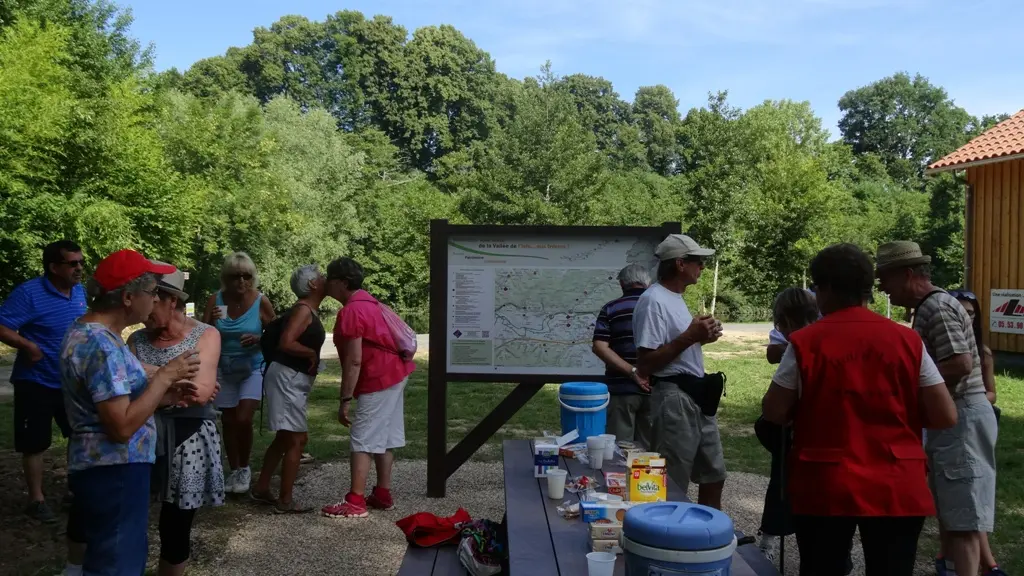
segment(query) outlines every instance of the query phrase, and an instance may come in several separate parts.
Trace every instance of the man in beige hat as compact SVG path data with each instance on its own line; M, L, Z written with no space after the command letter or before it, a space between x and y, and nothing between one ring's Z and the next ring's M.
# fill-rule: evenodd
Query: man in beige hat
M916 309L912 327L921 335L928 353L936 363L957 406L958 421L955 427L944 430L927 430L925 449L929 459L929 479L940 521L943 548L951 556L952 564L941 559L937 564L939 575L955 571L958 576L975 576L979 571L982 534L992 531L994 522L996 421L984 387L981 363L971 320L965 310L953 296L932 284L930 276L930 259L915 242L898 241L879 246L876 261L876 273L882 290L889 294L893 304Z
M705 374L701 345L717 341L722 331L721 324L710 316L692 317L682 297L686 288L697 283L708 258L714 254L714 250L703 248L687 235L674 234L667 237L656 249L658 260L657 281L640 296L633 311L634 335L638 356L638 371L642 377L650 376L651 386L652 448L666 458L669 475L677 482L685 484L689 479L699 485L699 503L721 509L721 496L726 474L720 435L715 414L725 380L721 374L709 375Z

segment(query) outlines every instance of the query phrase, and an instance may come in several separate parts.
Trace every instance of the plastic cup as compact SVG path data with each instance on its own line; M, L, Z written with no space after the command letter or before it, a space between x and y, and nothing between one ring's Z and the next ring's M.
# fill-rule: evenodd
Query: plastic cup
M601 469L603 467L604 455L605 450L603 445L598 447L588 447L588 458L590 462L590 467L595 470Z
M220 318L223 319L229 319L228 314L228 306L226 305L220 305L215 307L220 311Z
M603 434L599 436L605 439L605 445L604 460L610 461L614 459L614 454L615 448L616 438L614 434Z
M562 469L549 469L547 474L548 497L559 501L564 497L564 493L567 475L567 471Z
M587 449L596 448L603 448L605 444L605 439L599 435L594 436L587 437Z
M588 576L613 576L615 564L616 559L616 555L608 552L592 552L587 554Z

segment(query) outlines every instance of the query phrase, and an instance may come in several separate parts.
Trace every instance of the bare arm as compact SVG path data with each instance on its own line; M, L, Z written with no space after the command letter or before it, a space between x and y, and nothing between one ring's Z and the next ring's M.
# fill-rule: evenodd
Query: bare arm
M996 386L994 372L994 358L991 349L986 346L982 352L982 373L987 397L992 404L995 404L997 400Z
M943 377L947 386L953 388L966 376L970 374L973 369L973 358L971 354L957 354L936 363L940 373Z
M699 341L688 330L671 341L654 350L643 348L638 348L638 371L645 375L652 374L663 368L671 362L685 350Z
M762 400L762 410L764 419L770 422L781 425L787 425L792 421L798 400L798 391L785 388L772 381Z
M771 364L779 364L787 347L787 344L768 344L766 351L766 359Z
M218 331L211 327L202 334L197 344L200 363L198 373L191 379L197 385L197 403L204 406L213 395L217 386L217 372L221 348L221 339Z
M19 333L4 326L0 325L0 341L7 345L27 353L31 354L38 349L37 345L19 334Z
M213 325L216 320L214 311L216 307L216 295L214 294L208 298L204 311L202 321L206 324Z
M342 367L342 375L341 398L351 398L359 378L361 366L361 355L362 349L361 342L362 338L344 339L339 350Z
M919 406L921 417L925 427L931 429L943 429L950 428L956 425L958 418L956 406L946 386L937 385L920 388L919 396Z
M260 304L260 319L264 327L265 326L274 320L276 316L273 306L269 299L264 295L262 294Z
M281 337L278 348L282 351L290 355L315 360L318 352L298 342L298 339L312 322L312 314L310 310L307 306L298 305L293 308L287 322Z
M98 416L105 432L110 439L119 443L127 443L131 438L155 412L168 389L177 381L187 379L198 370L199 358L191 352L186 352L158 370L150 380L143 393L132 401L128 395L123 395L100 402L96 404Z
M623 375L631 377L633 372L633 366L623 359L611 349L609 342L602 340L594 340L592 344L592 351L597 356L607 365L613 367Z

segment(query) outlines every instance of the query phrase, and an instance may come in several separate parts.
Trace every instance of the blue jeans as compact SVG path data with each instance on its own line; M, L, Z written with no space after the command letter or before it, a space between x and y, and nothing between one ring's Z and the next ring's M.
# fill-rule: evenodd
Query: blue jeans
M148 552L147 536L150 486L152 463L134 463L96 467L70 473L69 488L75 496L68 522L68 537L71 541L87 544L82 573L88 576L141 576L145 570Z

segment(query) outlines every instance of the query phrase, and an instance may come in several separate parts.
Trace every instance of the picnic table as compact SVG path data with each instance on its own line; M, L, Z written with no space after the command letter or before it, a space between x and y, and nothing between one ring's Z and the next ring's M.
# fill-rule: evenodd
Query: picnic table
M577 497L567 491L564 499L558 501L548 498L546 479L533 477L533 450L529 440L506 440L503 444L503 464L509 557L509 572L511 576L578 576L587 574L586 555L589 551L589 526L579 518L565 519L558 514L557 507L565 500ZM463 575L467 573L458 561L456 546L423 549L409 546L398 575ZM732 560L732 575L737 576L779 576L775 566L764 557L754 544L737 547ZM603 472L625 472L623 464L606 464L601 471L595 471L573 459L559 458L559 465L573 477L585 475L603 480ZM688 502L687 493L669 477L667 489L669 501ZM615 570L616 576L624 576L624 560L619 554ZM744 535L737 531L737 539Z
M589 526L578 518L567 520L558 515L557 508L562 502L548 498L546 478L533 478L533 451L529 440L506 440L503 444L503 455L510 572L512 576L558 575L563 576L586 575L589 546ZM779 576L775 566L766 559L755 545L739 546L733 556L731 572L734 576ZM626 472L622 464L605 464L601 471L595 471L574 459L560 458L560 467L566 469L570 476L588 475L603 481L603 472ZM669 501L689 502L685 492L669 477L667 489ZM617 576L624 574L624 561L620 554L614 571ZM574 494L566 492L566 499L576 498ZM737 538L741 538L743 533L737 532Z

